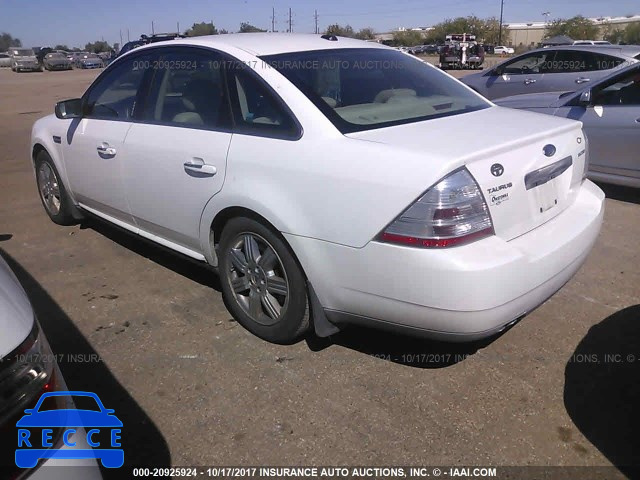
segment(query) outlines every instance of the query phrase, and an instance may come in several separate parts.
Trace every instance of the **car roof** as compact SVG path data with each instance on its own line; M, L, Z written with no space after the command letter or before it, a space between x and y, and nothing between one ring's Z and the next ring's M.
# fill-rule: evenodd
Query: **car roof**
M295 52L348 48L391 48L380 44L342 37L335 37L336 41L325 39L315 34L277 33L246 33L226 34L185 38L149 44L139 48L148 48L152 46L169 45L191 45L215 48L223 50L229 47L238 48L256 56L271 55Z
M535 50L536 51L563 50L573 50L586 51L598 53L606 53L614 55L630 57L634 57L640 53L640 45L564 45L560 46L552 46Z

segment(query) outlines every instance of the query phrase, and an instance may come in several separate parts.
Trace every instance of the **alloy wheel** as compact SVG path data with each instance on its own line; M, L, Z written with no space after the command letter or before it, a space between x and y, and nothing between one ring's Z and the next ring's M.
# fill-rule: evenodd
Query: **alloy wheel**
M229 265L226 274L235 298L242 309L251 319L260 324L268 326L276 323L285 315L289 302L289 294L290 288L288 278L282 262L275 250L265 239L254 233L245 232L237 236L231 244Z
M61 202L60 186L56 175L49 163L43 161L38 168L37 179L39 191L45 207L50 214L54 216L60 212Z

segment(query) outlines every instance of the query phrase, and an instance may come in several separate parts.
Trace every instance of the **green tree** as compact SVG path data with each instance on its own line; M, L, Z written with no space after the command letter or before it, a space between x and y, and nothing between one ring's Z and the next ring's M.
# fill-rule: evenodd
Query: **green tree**
M610 25L608 25L604 28L603 35L603 39L613 44L618 44L625 41L625 31L618 28L614 28Z
M9 33L3 32L0 36L0 51L6 51L10 47L22 47L22 42L17 38L12 37Z
M63 44L59 44L54 47L54 50L59 50L68 51L70 50L68 46Z
M110 45L105 41L97 41L93 43L87 43L85 46L85 51L95 53L108 52L112 49Z
M497 43L499 34L499 21L494 17L483 19L473 16L459 17L452 19L448 19L433 26L431 30L427 33L427 43L443 43L449 34L460 34L465 33L475 35L477 40L486 43ZM503 27L503 34L505 33Z
M205 21L200 23L194 23L192 27L185 32L185 35L190 37L210 35L216 35L219 33L215 26L214 26L212 22L206 23Z
M349 37L354 38L356 34L355 34L354 30L350 25L342 26L336 23L327 27L325 34L345 37Z
M557 35L565 35L575 40L595 39L599 32L599 28L590 20L581 15L579 15L568 19L556 19L547 26L545 33L545 38L550 38Z
M355 34L355 38L357 38L363 40L371 40L375 38L375 34L373 29L369 27L367 27L360 30Z
M241 23L239 33L250 33L261 32L265 32L268 30L264 30L257 27L246 22L242 22L244 23Z
M640 22L635 22L627 25L624 31L624 42L628 44L640 44Z
M413 46L422 44L424 39L421 33L417 31L407 30L409 31L398 31L393 33L393 37L394 45L399 46Z

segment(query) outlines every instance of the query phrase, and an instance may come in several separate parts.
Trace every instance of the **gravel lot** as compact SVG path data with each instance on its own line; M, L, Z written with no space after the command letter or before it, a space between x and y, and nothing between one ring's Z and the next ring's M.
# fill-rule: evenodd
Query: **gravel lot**
M451 346L353 327L329 340L312 339L287 347L265 343L232 321L223 304L217 279L211 270L96 221L73 227L61 227L50 222L40 204L29 160L29 132L35 120L52 112L55 101L80 96L99 72L93 71L18 73L0 69L0 252L16 271L33 302L70 389L95 391L124 423L125 462L134 465L422 465L549 466L640 465L640 384L640 253L640 192L603 186L607 194L605 222L599 240L583 269L559 293L499 338L483 345ZM488 143L495 129L485 124Z

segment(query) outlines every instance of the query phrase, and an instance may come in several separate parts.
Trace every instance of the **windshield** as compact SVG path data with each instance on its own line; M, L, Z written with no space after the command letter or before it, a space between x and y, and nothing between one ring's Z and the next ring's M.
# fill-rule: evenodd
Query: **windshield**
M264 61L281 73L305 94L334 124L341 132L345 133L425 120L488 108L490 104L444 73L412 57L394 50L371 48L310 51L284 54L261 57Z
M12 49L11 52L14 56L35 56L35 55L32 49Z
M62 59L66 59L66 57L64 54L60 53L51 53L46 55L46 58L53 58Z

